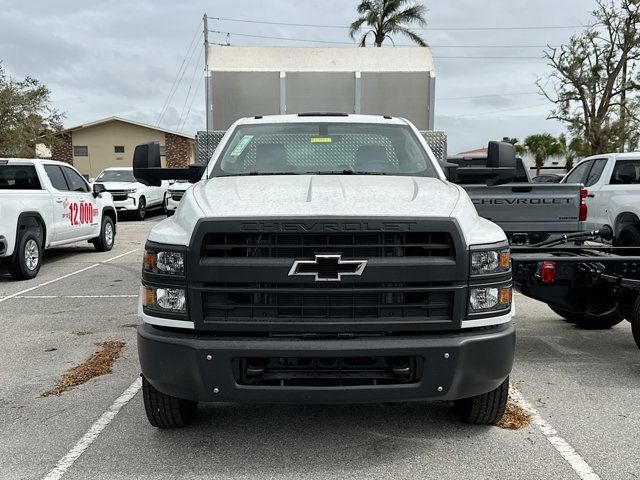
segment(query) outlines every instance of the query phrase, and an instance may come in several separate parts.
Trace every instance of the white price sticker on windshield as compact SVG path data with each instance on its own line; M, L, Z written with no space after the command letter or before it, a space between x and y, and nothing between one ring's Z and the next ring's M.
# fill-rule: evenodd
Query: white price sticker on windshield
M241 155L244 150L253 138L255 136L251 135L244 135L240 141L238 143L230 154L230 156L235 157Z

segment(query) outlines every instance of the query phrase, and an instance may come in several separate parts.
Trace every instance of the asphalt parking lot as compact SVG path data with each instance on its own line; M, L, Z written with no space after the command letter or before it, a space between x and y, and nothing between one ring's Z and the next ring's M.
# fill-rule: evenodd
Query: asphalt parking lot
M114 251L99 254L87 243L48 252L38 278L27 282L13 282L7 273L0 273L0 388L0 477L14 479L157 478L312 479L348 478L527 479L630 479L639 477L638 432L640 428L640 354L633 341L627 321L608 331L581 331L561 320L544 305L517 295L518 348L512 379L518 394L536 413L530 426L516 431L460 424L447 404L395 404L352 406L203 405L193 427L175 431L156 431L146 420L141 399L135 337L136 314L142 250L149 229L164 218L157 214L143 222L127 221L120 223ZM126 344L112 372L56 396L41 397L65 371L87 359L103 341L120 340Z

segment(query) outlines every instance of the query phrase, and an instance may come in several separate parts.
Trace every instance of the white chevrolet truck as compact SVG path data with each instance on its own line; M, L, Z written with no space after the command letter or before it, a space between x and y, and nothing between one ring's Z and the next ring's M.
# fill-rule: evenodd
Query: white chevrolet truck
M167 190L169 185L169 181L163 181L160 186L148 186L136 181L133 175L132 168L112 167L102 171L95 180L95 183L103 184L105 188L113 197L114 203L117 210L122 213L132 213L139 220L144 220L149 209L158 207L164 209L166 205Z
M606 225L613 230L615 244L622 246L640 246L640 152L635 153L619 153L603 154L586 158L571 170L561 182L569 184L583 184L586 188L586 203L588 207L587 230L597 230Z
M77 170L65 163L48 160L32 159L0 159L0 263L8 264L10 273L15 279L22 280L34 278L40 270L43 250L85 240L92 242L98 251L107 251L112 249L115 240L117 216L112 198L101 185L90 186Z
M143 321L138 331L138 349L143 378L144 403L149 423L162 429L189 424L199 402L282 402L307 403L388 402L450 399L465 422L493 425L504 415L515 344L510 253L505 233L496 225L480 217L463 188L448 182L420 132L406 120L384 116L309 113L296 115L254 117L239 120L228 130L208 165L177 170L160 168L159 145L155 143L138 146L134 155L134 175L145 184L157 185L166 178L186 178L197 184L187 191L176 214L153 227L145 248L139 311ZM512 146L491 142L489 156L506 170L516 165Z

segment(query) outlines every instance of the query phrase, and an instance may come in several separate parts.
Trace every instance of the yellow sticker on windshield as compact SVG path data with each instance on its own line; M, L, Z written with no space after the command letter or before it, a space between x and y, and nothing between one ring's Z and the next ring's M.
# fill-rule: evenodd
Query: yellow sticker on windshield
M332 142L332 138L330 137L311 137L311 143L330 143Z

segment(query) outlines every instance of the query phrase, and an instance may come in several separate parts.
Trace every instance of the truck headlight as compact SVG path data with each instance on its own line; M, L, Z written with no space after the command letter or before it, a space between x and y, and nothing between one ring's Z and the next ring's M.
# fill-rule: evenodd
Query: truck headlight
M136 188L133 188L125 190L126 193L136 193L137 191L137 189Z
M143 270L147 272L173 275L178 276L184 276L185 264L184 254L182 252L162 251L155 252L149 251L145 251L144 259Z
M186 313L186 294L184 289L168 288L158 288L145 286L144 291L143 306L148 309L161 312L182 313Z
M500 273L508 272L511 267L510 252L508 247L506 248L487 250L481 250L471 251L471 275L476 276Z
M512 285L506 285L508 286L471 287L469 291L469 314L488 313L497 311L510 310L512 299Z

